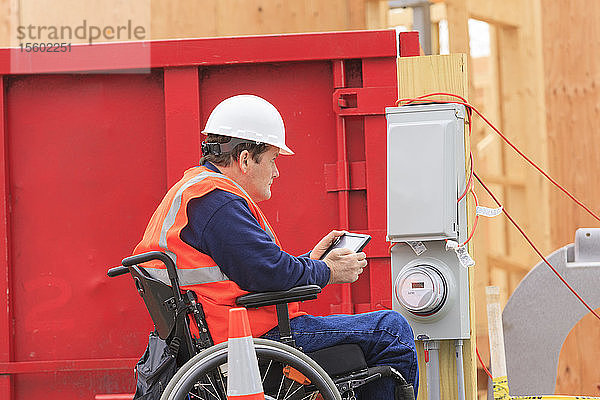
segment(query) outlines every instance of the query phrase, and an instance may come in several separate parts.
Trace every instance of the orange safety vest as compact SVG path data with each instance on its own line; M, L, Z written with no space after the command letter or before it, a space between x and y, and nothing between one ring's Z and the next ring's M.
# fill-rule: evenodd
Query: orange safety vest
M187 205L190 200L201 197L217 188L237 195L244 199L260 225L280 248L281 246L266 218L260 209L241 186L228 177L201 166L187 170L182 179L169 190L153 215L147 227L142 240L135 248L134 254L157 250L167 253L175 262L181 287L195 291L204 309L209 330L215 343L227 341L229 309L235 307L236 298L250 292L243 290L233 281L226 276L212 258L187 244L180 237L180 232L188 224ZM258 337L278 325L275 306L269 306L256 309L249 309L248 314L253 336ZM170 284L164 264L157 261L142 264L153 277L165 283ZM297 303L289 303L290 318L306 314L300 311Z

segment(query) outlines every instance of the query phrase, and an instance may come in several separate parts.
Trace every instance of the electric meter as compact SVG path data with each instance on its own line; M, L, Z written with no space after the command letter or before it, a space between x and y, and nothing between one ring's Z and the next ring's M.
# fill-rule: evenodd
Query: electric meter
M443 275L438 269L433 266L424 264L406 267L397 277L395 284L395 296L399 303L408 311L416 315L423 316L431 315L439 311L445 303L448 295L448 285Z

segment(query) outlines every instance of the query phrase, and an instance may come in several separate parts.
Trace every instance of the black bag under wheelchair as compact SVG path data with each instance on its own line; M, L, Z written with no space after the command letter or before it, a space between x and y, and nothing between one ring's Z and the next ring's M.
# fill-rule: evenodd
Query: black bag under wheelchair
M147 400L159 399L171 379L175 374L177 370L176 359L178 353L179 341L174 339L168 346L165 340L161 339L156 331L150 333L148 345L142 357L135 366L136 378L136 390L134 395L134 399Z
M122 266L109 269L108 276L112 277L130 273L155 325L156 331L150 334L148 347L136 367L137 382L134 399L151 400L155 399L172 400L194 399L213 400L227 400L227 341L215 346L206 324L206 319L201 305L193 291L180 289L176 268L171 258L163 252L154 251L123 259ZM388 366L368 367L361 349L357 344L344 344L326 348L307 354L296 348L291 332L287 303L315 299L322 289L316 285L307 285L279 292L251 293L237 298L237 305L252 308L276 305L280 342L255 337L254 342L266 399L305 400L323 399L328 400L356 399L354 391L365 385L381 378L391 378L395 383L395 400L414 400L413 388L398 371ZM165 265L171 286L153 277L139 264L158 259ZM192 336L191 323L196 333Z

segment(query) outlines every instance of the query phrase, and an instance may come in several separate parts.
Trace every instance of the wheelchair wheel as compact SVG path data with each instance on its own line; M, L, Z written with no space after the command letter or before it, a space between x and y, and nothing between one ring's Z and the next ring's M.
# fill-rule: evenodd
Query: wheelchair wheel
M299 350L275 341L263 339L254 339L254 343L266 399L283 400L341 400L341 397L333 381L319 365ZM183 366L170 381L162 395L161 400L226 400L227 370L227 341L205 350L194 357ZM288 373L291 369L299 373L308 380L303 382Z

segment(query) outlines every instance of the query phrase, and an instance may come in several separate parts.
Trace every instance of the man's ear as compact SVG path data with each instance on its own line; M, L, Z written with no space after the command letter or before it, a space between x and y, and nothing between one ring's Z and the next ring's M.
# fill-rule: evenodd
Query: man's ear
M250 154L248 150L245 150L240 153L238 160L238 165L240 169L243 173L247 173L249 162Z

